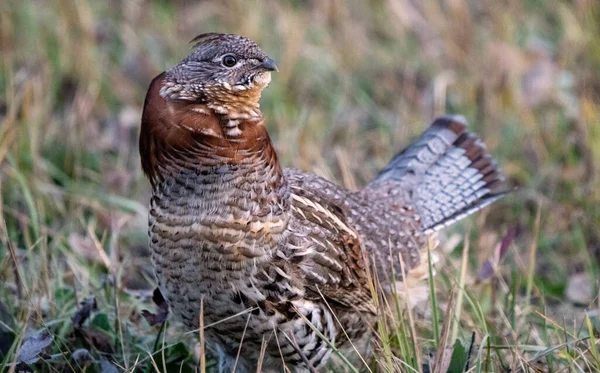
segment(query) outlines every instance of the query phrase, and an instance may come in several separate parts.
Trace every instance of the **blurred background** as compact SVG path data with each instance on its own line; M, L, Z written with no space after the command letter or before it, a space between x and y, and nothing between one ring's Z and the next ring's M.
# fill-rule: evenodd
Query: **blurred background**
M0 9L0 358L40 369L73 366L47 358L26 365L22 346L41 329L52 330L54 342L43 352L49 356L82 347L93 362L109 360L132 371L139 353L146 364L158 330L141 319L140 310L153 307L147 299L154 286L146 244L148 184L141 172L137 141L144 95L151 79L187 55L195 35L211 31L243 34L258 43L280 68L260 104L282 163L322 175L355 190L365 183L397 152L428 126L434 117L443 113L464 114L501 166L515 192L446 234L445 247L449 253L435 286L445 294L458 284L466 284L465 310L455 315L456 336L488 336L487 342L512 347L505 351L499 348L487 358L499 367L528 366L538 361L550 370L565 366L600 367L594 343L582 347L571 341L587 341L598 329L598 287L600 253L600 1L484 0L257 1L61 0L3 0ZM91 295L97 298L96 312L82 327L70 323L80 300ZM174 341L167 351L167 362L191 367L194 350ZM436 349L431 332L425 325L416 340L420 354ZM471 238L467 257L461 260L464 237ZM443 312L446 300L441 295L438 305ZM101 347L91 336L109 344Z

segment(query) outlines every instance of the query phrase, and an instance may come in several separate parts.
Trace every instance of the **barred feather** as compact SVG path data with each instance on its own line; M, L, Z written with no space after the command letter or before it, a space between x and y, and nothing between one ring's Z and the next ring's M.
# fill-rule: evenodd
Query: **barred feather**
M507 193L502 187L503 178L494 160L485 150L485 146L478 136L466 131L466 120L461 116L447 116L439 118L410 146L394 157L390 162L369 185L367 189L394 188L395 184L407 191L409 202L414 205L417 213L421 217L422 230L426 233L435 232L465 217L497 200Z

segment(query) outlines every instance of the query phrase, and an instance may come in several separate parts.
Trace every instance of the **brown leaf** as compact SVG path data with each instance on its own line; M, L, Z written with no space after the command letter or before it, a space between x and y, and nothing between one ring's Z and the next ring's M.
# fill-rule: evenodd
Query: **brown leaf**
M147 310L142 310L142 315L151 326L165 322L168 316L169 308L162 294L158 288L156 288L153 293L153 300L156 305L156 314L152 313Z
M82 326L75 329L74 335L77 338L83 339L88 345L102 352L111 354L115 352L112 346L111 338L106 334L86 326Z
M86 298L81 302L79 308L76 312L72 319L73 325L75 329L82 327L82 325L90 316L93 311L97 310L97 303L94 297Z
M519 235L521 230L520 226L517 224L515 224L510 227L505 235L502 240L499 251L498 258L499 262L504 257L511 243L513 242L517 235Z
M491 259L486 259L482 264L477 275L477 280L476 278L477 283L486 281L492 278L495 272L494 265Z
M476 282L479 283L489 280L494 277L496 268L506 254L510 245L514 240L520 231L520 227L516 224L510 227L507 231L502 240L500 244L496 246L493 257L485 260L482 264L477 275Z

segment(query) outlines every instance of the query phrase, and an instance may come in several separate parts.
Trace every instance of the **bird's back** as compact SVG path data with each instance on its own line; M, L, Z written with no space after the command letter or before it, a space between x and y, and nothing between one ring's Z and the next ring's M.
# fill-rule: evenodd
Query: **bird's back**
M291 187L292 196L296 195L336 215L336 220L356 234L364 256L369 264L368 275L374 277L385 292L396 292L402 296L409 292L412 304L427 298L429 291L425 280L429 273L427 256L436 246L435 232L469 215L502 197L506 192L503 182L503 178L491 156L485 150L485 146L477 136L467 131L465 119L459 116L440 117L417 139L408 147L397 154L373 181L359 191L349 191L344 188L315 175L292 169L285 169L284 174ZM298 197L293 205L303 201ZM366 267L360 272L366 274Z

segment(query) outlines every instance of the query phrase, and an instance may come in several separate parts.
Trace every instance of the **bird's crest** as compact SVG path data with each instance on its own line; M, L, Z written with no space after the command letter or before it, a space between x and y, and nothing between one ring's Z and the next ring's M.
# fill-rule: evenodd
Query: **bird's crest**
M206 43L207 42L213 41L223 36L224 35L229 35L227 34L223 34L212 32L208 33L203 33L198 35L188 42L190 44L194 43L192 48L195 48Z

